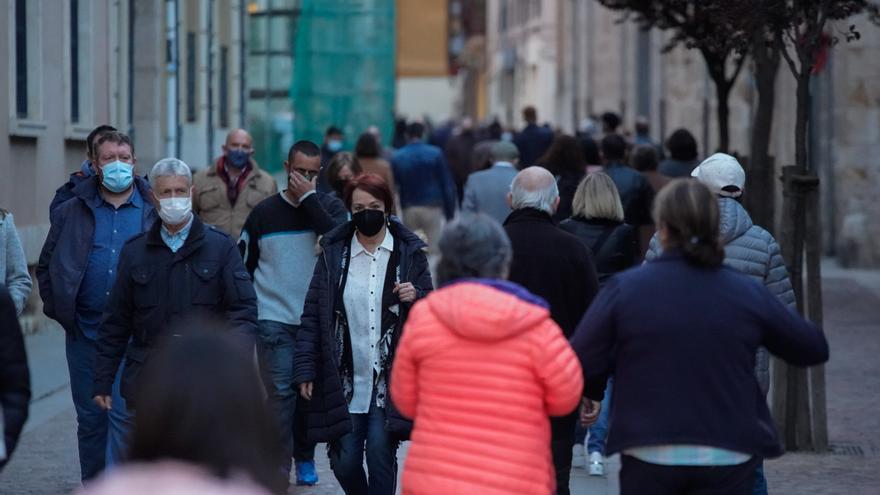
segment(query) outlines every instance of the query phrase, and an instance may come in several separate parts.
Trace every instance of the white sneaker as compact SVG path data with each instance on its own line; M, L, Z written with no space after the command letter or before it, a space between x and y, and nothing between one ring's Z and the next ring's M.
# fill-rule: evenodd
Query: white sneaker
M589 456L589 472L590 476L605 476L604 459L602 454L598 452L592 452Z

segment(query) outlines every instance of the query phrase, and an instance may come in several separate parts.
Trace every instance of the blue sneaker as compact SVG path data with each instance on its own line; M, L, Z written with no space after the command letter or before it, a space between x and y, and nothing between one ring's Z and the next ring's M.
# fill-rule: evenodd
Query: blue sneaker
M296 479L296 485L301 486L312 486L318 484L318 477L314 461L295 461Z

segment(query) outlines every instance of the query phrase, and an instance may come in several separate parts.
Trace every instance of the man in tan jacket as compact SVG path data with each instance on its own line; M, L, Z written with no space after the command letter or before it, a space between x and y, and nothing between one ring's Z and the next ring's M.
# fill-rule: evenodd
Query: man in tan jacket
M237 239L246 220L251 211L258 203L277 192L277 184L271 175L260 169L252 157L254 152L252 138L243 128L230 131L222 148L225 153L213 165L197 173L194 178L193 210L205 224L209 224Z

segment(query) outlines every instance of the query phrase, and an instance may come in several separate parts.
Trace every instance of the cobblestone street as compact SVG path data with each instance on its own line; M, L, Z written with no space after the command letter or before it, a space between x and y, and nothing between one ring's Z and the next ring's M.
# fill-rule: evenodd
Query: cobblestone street
M880 349L880 273L842 270L826 263L824 270L826 329L831 347L831 359L827 367L829 432L833 452L822 455L793 453L765 464L771 494L877 494L880 486L880 418L876 413L880 405L880 375L876 371ZM13 460L0 476L0 494L68 494L78 486L78 465L76 448L75 419L69 393L62 335L55 329L28 336L28 348L35 392L30 419ZM609 473L606 478L590 478L583 469L582 458L576 458L572 476L572 494L617 494L617 458L611 458L608 463ZM322 444L318 449L318 465L321 482L317 487L293 487L290 494L341 494L330 471ZM401 462L405 462L405 446L400 452Z

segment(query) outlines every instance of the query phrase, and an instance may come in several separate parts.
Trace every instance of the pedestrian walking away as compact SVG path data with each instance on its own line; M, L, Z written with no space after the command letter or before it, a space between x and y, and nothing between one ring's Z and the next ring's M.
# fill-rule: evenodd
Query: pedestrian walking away
M280 469L286 481L290 479L291 457L295 461L297 485L315 485L318 481L314 460L315 444L306 440L305 400L300 397L293 382L296 337L300 329L304 303L317 259L316 247L318 238L348 220L348 213L341 201L330 195L316 191L317 174L320 167L320 151L317 145L309 141L299 141L291 147L284 165L288 178L288 188L256 205L245 224L238 244L247 270L253 280L256 293L259 324L257 346L260 367L269 402L280 433L282 451ZM336 154L335 161L347 153Z
M222 147L224 154L212 165L194 175L193 212L205 223L237 239L244 223L253 208L263 200L277 192L277 186L273 177L259 167L253 157L254 152L252 136L243 129L234 129L227 134L226 140Z
M724 264L752 278L765 286L784 304L792 310L796 310L795 297L779 245L770 233L753 223L747 211L739 202L745 190L745 171L734 157L718 152L707 159L692 171L692 176L705 185L717 196L720 214L719 229L725 252ZM756 356L755 374L766 399L770 387L770 358L765 348L759 347ZM763 467L759 466L756 472L755 495L767 494L767 482L764 476ZM646 259L658 258L663 252L659 236L654 236Z
M407 228L414 231L420 230L426 235L428 246L434 246L439 238L444 222L454 216L457 202L453 179L442 152L438 147L423 143L424 125L420 123L410 123L407 128L408 143L396 152L392 160L392 166L395 182L399 189L403 222Z
M108 465L113 465L121 459L126 449L126 437L131 425L131 418L119 388L122 370L119 366L110 370L107 394L113 396L115 407L108 413L92 401L97 346L96 341L103 316L108 307L110 292L117 278L117 270L124 242L152 227L157 216L152 204L151 190L147 182L134 174L136 159L133 145L129 137L117 132L107 132L99 138L95 153L95 175L80 182L73 190L74 197L58 206L45 243L42 249L36 271L44 313L62 326L66 334L65 346L73 401L76 411L80 467L83 481L92 479Z
M229 236L205 224L191 212L194 189L190 168L183 162L174 158L165 158L156 163L149 174L153 200L157 205L160 218L149 230L130 239L123 248L120 257L119 274L107 305L107 314L98 333L93 398L102 409L112 411L118 406L110 393L114 372L121 362L125 363L120 388L121 394L133 410L137 410L136 393L140 386L142 370L150 361L155 348L165 339L184 334L192 328L204 325L217 331L233 333L244 352L253 352L257 318L256 297L250 277L244 267L239 252ZM185 374L186 361L176 367Z
M515 283L505 281L513 255L508 237L498 223L485 215L464 215L446 226L439 245L438 282L444 286L414 307L403 334L392 372L392 399L405 416L416 420L403 476L403 494L447 494L452 493L517 494L554 493L555 483L551 461L549 416L566 416L581 403L582 377L574 354L558 326L551 319L547 303ZM464 463L461 453L468 454Z
M522 112L523 119L527 125L518 133L513 137L513 141L519 150L521 166L524 168L535 165L540 157L550 148L553 140L553 131L538 125L537 110L532 106L526 106Z
M590 251L595 262L600 287L612 276L635 265L638 258L638 245L635 229L623 222L624 218L623 208L615 185L607 174L596 172L585 177L578 187L573 200L573 217L560 223L560 228L578 237ZM610 378L606 387L599 419L587 430L577 429L576 442L583 445L590 476L605 476L605 444L610 411L611 393L613 378Z
M513 210L504 225L513 249L509 280L520 285L549 303L551 317L567 338L571 335L599 288L594 263L588 249L575 237L556 226L552 219L560 200L556 180L550 172L541 167L531 167L520 172L514 179L509 196L509 204ZM564 495L569 494L569 479L574 441L576 417L576 412L564 417L552 419L552 450L556 476L557 493Z
M328 233L321 240L321 251L307 295L296 346L294 379L307 403L308 440L329 443L330 466L346 494L393 495L395 491L397 472L396 452L399 442L408 438L412 423L400 415L388 397L388 381L397 345L412 304L433 289L423 242L393 217L394 207L391 191L380 177L368 174L355 179L346 187L345 202L353 219ZM369 476L363 471L365 455Z
M676 130L667 138L666 147L669 152L669 157L661 162L659 166L659 172L666 177L673 178L688 177L699 163L698 156L698 146L696 140L692 134L686 129L681 128Z
M664 254L640 267L619 274L609 280L581 322L571 341L584 369L585 396L593 400L601 400L608 376L614 375L614 393L606 453L621 452L620 494L670 494L702 492L741 494L753 494L755 471L761 459L777 457L783 453L773 421L753 369L756 351L760 345L795 366L812 366L828 361L828 343L820 329L783 305L763 284L722 265L724 253L720 238L718 201L709 189L698 181L680 179L669 184L656 198L655 217ZM682 396L700 400L681 401Z
M510 213L510 208L507 202L507 196L510 191L510 186L517 173L517 168L519 161L519 153L514 144L500 141L492 146L491 153L492 167L486 170L478 171L469 176L465 185L462 209L465 212L486 214L502 225Z

